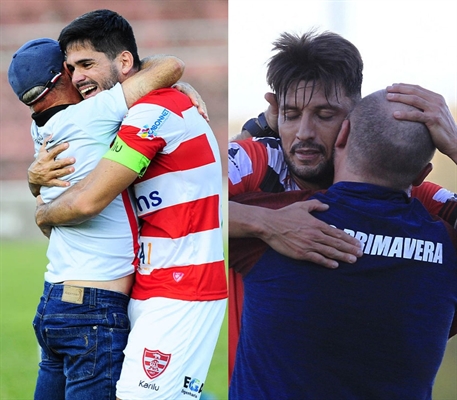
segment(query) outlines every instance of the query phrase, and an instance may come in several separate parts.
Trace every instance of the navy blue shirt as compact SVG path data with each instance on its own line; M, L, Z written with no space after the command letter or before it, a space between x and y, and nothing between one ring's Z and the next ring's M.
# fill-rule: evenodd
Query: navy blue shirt
M332 186L325 194L318 193L314 197L331 206L328 211L314 214L318 218L359 238L364 244L364 255L353 265L341 263L338 269L332 270L306 262L293 260L268 248L244 278L244 300L241 331L229 394L231 400L311 399L410 400L431 398L433 382L443 357L451 325L457 310L457 258L455 248L443 223L433 219L418 201L409 199L405 193L367 184L342 182Z

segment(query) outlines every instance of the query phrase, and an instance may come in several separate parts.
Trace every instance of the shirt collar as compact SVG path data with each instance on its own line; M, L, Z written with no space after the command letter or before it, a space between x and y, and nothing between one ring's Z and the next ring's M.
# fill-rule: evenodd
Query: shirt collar
M38 127L41 127L45 125L48 121L51 118L56 114L61 111L67 108L71 104L67 104L65 105L60 105L52 107L42 112L38 113L33 113L31 117L36 123Z

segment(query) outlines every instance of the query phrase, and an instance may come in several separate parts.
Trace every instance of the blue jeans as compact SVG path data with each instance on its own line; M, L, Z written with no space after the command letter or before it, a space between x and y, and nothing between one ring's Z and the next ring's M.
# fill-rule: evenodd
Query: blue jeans
M36 336L41 349L42 358L40 363L34 400L93 400L115 399L116 383L119 378L124 357L123 352L127 342L130 327L127 311L129 297L121 293L93 288L75 289L68 297L68 286L45 282L44 289L33 323Z

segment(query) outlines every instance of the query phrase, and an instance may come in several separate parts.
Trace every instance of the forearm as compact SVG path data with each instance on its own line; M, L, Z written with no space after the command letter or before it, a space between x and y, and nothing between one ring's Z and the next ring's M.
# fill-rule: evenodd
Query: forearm
M457 147L455 151L448 154L448 156L457 166Z
M183 61L178 58L174 56L162 55L150 56L151 67L150 68L153 72L155 81L154 85L158 88L167 87L171 86L179 81L184 73L185 65Z
M77 225L91 218L96 215L101 211L96 208L91 208L84 204L84 188L77 185L75 185L60 196L50 202L37 205L36 213L35 217L37 225L40 227L66 225Z
M116 162L102 158L96 168L86 177L50 203L38 205L36 212L36 222L38 226L74 225L85 221L97 215L106 207L138 177L137 173L126 167Z
M233 238L252 237L262 238L264 235L264 228L262 222L268 218L267 209L262 207L252 206L229 201L229 237Z
M315 200L296 201L289 205L282 208L267 209L262 207L244 206L229 201L229 238L255 237L260 239L281 254L297 259L310 261L329 268L336 268L339 261L354 263L362 254L360 242L343 231L326 224L313 216L311 212L322 212L328 210L328 205Z
M165 64L166 65L171 62L172 64L176 62L180 64L182 69L184 69L184 62L177 57L171 55L159 54L148 56L141 60L140 71L144 71L149 69L158 67Z
M158 56L152 56L147 58L142 61L142 67L140 71L122 83L124 93L128 107L131 107L137 100L153 90L161 88L169 87L176 83L182 76L184 71L184 64L178 57L160 55Z

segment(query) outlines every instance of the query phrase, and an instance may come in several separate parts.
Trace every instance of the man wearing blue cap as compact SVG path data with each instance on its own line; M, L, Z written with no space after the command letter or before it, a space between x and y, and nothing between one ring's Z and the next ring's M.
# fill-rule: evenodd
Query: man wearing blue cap
M35 395L35 399L115 399L115 385L119 377L129 330L127 308L134 270L137 263L138 225L129 194L125 191L103 210L101 214L81 225L56 227L50 236L47 254L49 261L45 275L44 291L33 324L42 353ZM134 75L97 96L81 102L81 93L73 86L71 74L64 62L65 58L57 41L46 38L28 41L14 55L8 71L9 83L20 100L31 108L33 121L31 131L37 153L45 142L48 150L63 142L71 142L71 153L76 159L75 172L68 177L71 184L78 182L93 169L103 154L108 150L129 107L149 91L174 84L182 75L183 63L175 57L161 57L144 61L140 72L134 74L133 61L125 66L129 76ZM60 195L66 188L33 186L33 190L47 202Z

